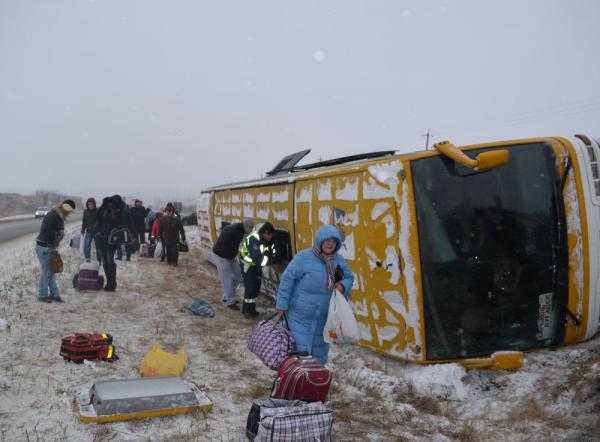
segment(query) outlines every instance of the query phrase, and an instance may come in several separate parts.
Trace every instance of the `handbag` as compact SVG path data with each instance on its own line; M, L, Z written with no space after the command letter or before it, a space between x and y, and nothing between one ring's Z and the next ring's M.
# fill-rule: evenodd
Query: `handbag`
M178 242L177 247L179 252L189 252L189 247L186 242Z
M257 432L254 441L261 442L273 441L286 442L311 442L315 441L328 442L332 441L332 433L334 417L334 411L320 402L308 403L297 406L269 407L261 409Z
M49 268L52 273L62 273L63 271L64 266L63 261L58 251L56 250L51 250L49 256Z
M253 353L269 368L273 370L277 370L283 361L288 357L289 353L293 351L294 347L295 341L287 325L287 321L284 316L285 326L280 323L274 323L272 320L275 315L267 320L262 320L253 328L248 340L247 347Z

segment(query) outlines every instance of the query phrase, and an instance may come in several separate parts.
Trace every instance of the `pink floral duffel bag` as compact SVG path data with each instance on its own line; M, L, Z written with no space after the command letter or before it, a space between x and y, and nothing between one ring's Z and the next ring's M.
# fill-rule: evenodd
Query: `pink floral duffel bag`
M276 371L282 363L294 349L295 341L287 326L287 322L283 321L276 323L272 320L274 316L269 319L260 321L253 329L248 340L247 348L253 353L269 368Z

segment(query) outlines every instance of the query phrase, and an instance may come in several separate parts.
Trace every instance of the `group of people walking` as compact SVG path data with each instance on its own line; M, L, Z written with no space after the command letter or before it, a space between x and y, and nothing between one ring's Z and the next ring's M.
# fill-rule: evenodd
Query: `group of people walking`
M295 340L296 351L308 353L319 359L324 365L327 361L329 346L324 340L323 331L327 320L330 298L335 289L341 293L348 299L354 282L353 274L343 257L338 253L343 243L341 234L335 226L325 225L318 230L315 236L313 247L298 252L281 275L276 301L277 313L274 320L278 322L284 318ZM258 316L256 308L256 299L260 291L263 268L275 260L278 252L273 242L275 231L274 227L269 221L255 226L252 220L247 219L242 222L230 224L223 227L213 248L214 258L222 287L222 302L232 309L239 310L236 298L236 289L241 279L244 285L244 298L242 306L242 314L250 318Z
M83 241L83 252L85 260L90 261L92 254L92 245L95 245L95 258L103 268L106 279L105 291L114 292L117 287L117 269L116 260L122 260L124 251L127 262L146 240L148 218L152 211L144 207L141 200L135 200L133 207L129 207L119 194L104 198L99 208L94 198L88 198L83 214L80 240ZM38 291L38 300L45 302L63 302L50 263L52 255L56 252L61 241L64 237L64 221L76 208L75 201L68 199L49 211L42 221L40 232L36 240L36 252L41 268ZM172 203L168 203L163 212L155 213L151 221L153 234L150 235L150 241L154 243L159 240L163 242L165 253L162 260L166 257L169 264L177 265L178 257L177 244L181 241L185 242L185 234L180 216Z

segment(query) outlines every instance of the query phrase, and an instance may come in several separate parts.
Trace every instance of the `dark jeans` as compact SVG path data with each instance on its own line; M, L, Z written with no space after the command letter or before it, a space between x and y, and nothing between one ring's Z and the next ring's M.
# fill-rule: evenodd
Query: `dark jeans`
M91 231L87 230L81 239L84 240L84 256L87 260L91 258L91 251L92 243L94 243L96 250L97 261L100 262L101 260L101 255L100 250L96 241L95 236Z
M164 244L164 248L166 251L166 256L168 265L169 264L173 264L177 265L178 263L178 259L179 253L177 245L177 243L166 243L168 244Z
M116 273L115 252L116 247L113 245L105 244L101 250L102 258L102 263L104 271L106 278L106 288L111 289L116 289Z
M118 245L119 246L114 246L116 251L117 257L118 260L122 260L123 256L123 247L125 247L126 253L126 259L129 261L132 254L131 250L128 246Z
M243 272L243 267L242 270L242 274L245 292L244 296L245 300L255 300L259 293L261 285L262 279L262 268L255 265L249 268L247 272Z
M132 235L134 240L138 240L140 244L146 243L145 242L145 227L139 227L136 229L135 227L132 231Z

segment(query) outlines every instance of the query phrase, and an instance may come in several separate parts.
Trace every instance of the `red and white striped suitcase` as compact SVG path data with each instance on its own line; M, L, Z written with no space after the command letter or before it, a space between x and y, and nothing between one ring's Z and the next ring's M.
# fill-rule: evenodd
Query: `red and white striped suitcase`
M291 355L282 363L278 370L278 374L273 387L272 397L281 399L298 400L309 402L326 402L330 387L332 378L332 373L319 362L319 360L309 355Z
M82 291L98 291L102 289L104 284L104 280L103 276L99 275L99 263L94 261L89 262L84 262L80 265L78 273L73 277L73 286Z

